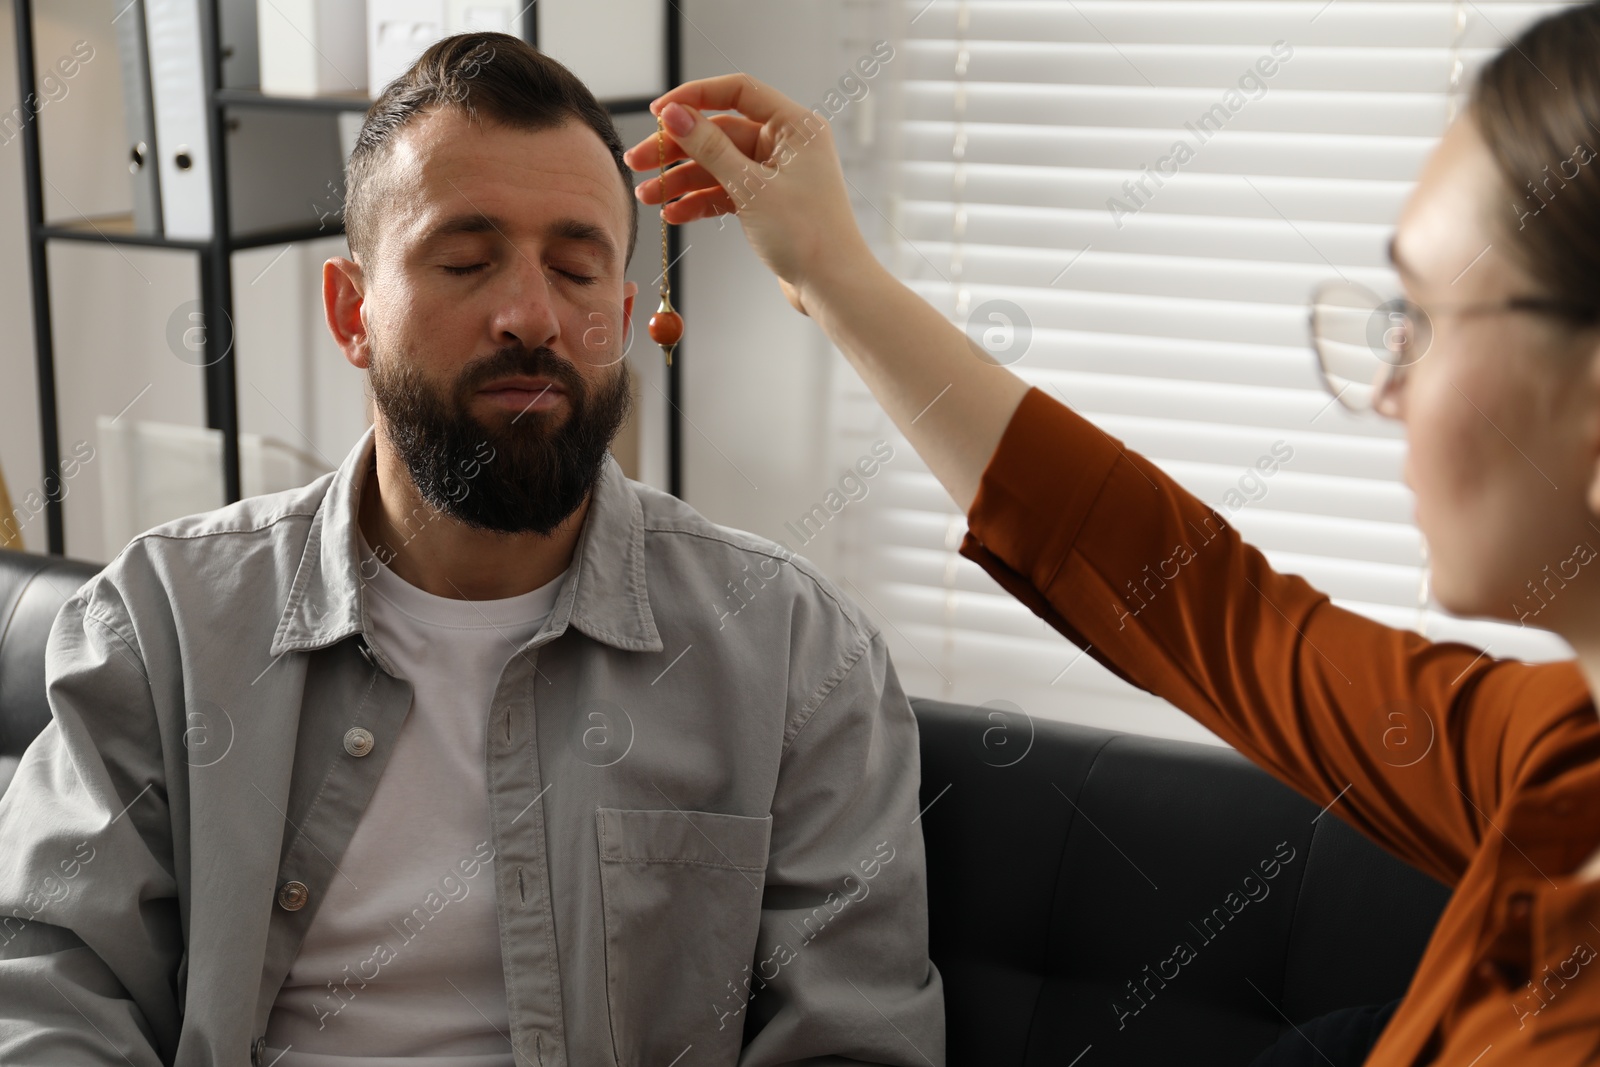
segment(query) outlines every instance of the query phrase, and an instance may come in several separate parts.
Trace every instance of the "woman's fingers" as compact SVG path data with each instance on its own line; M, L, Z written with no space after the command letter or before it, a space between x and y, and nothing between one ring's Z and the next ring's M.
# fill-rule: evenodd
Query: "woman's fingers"
M692 107L673 102L664 107L661 115L667 131L687 155L713 176L725 188L733 188L759 167L766 168L776 142L763 145L764 130L750 149L744 148L724 131L723 127ZM737 127L735 132L742 135L748 131Z
M670 90L651 103L650 111L659 115L668 104L677 103L701 110L738 112L759 125L798 106L787 97L746 74L736 73L686 82Z
M664 192L662 178L652 178L639 184L636 189L636 194L642 203L652 205L676 199L702 189L722 188L716 179L698 163L686 163L671 168L666 172Z
M727 214L737 214L737 208L732 199L719 185L708 189L700 189L671 202L662 210L668 224L676 225Z
M761 124L735 114L720 114L708 117L747 155L755 156L762 128ZM661 153L657 134L652 134L625 151L624 159L633 171L646 171L661 166ZM668 133L665 139L665 161L668 165L687 157L687 153Z
M803 307L798 295L807 283L833 269L832 264L867 249L855 220L829 124L824 117L741 73L691 82L673 89L652 103L668 135L667 159L685 161L638 186L638 198L646 204L663 204L662 217L673 225L730 213L739 215L743 234L766 266L778 276L793 304ZM659 165L661 149L651 137L628 151L625 161L636 171ZM701 107L724 112L718 115L702 115Z

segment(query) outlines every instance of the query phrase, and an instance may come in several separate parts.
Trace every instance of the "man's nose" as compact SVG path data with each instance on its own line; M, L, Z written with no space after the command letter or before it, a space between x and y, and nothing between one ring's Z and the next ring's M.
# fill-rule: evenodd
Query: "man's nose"
M553 346L560 336L560 322L553 282L546 270L536 261L519 255L507 274L508 285L499 296L499 304L495 312L495 334L502 343L513 338L529 350Z

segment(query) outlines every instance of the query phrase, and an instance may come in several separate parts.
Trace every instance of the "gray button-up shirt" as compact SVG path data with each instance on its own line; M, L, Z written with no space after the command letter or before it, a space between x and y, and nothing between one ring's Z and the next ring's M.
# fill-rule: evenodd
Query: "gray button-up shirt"
M919 758L915 722L877 627L810 564L771 541L713 524L677 499L627 478L608 455L553 614L503 669L486 720L486 765L501 953L516 1062L535 1067L814 1063L944 1064L942 983L927 954L925 865L918 813ZM63 606L48 637L47 682L52 721L26 753L0 803L0 1064L244 1065L258 1054L270 1010L410 710L412 688L364 637L368 627L355 524L361 484L373 465L371 429L336 471L302 487L167 523L138 537Z

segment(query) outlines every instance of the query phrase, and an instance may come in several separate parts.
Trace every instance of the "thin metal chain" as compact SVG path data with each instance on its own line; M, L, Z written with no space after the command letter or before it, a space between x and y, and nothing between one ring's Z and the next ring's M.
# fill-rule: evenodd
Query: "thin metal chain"
M661 294L664 298L670 295L670 268L668 234L668 227L664 215L666 201L665 186L665 150L664 121L658 114L658 142L659 172L663 201L661 225L661 247L663 268L661 278Z

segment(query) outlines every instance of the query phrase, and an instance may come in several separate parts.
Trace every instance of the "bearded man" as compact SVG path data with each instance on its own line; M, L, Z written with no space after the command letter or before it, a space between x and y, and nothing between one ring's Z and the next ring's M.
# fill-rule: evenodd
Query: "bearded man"
M376 420L337 470L300 489L250 499L146 531L61 608L46 648L51 723L27 752L0 803L0 1063L390 1067L944 1062L941 979L929 960L916 724L877 627L813 567L774 542L714 524L677 499L625 477L607 447L629 414L626 328L638 288L623 276L638 230L631 176L609 116L573 74L512 36L473 32L437 42L371 107L348 165L345 219L350 255L324 264L326 322L348 362L368 373Z

